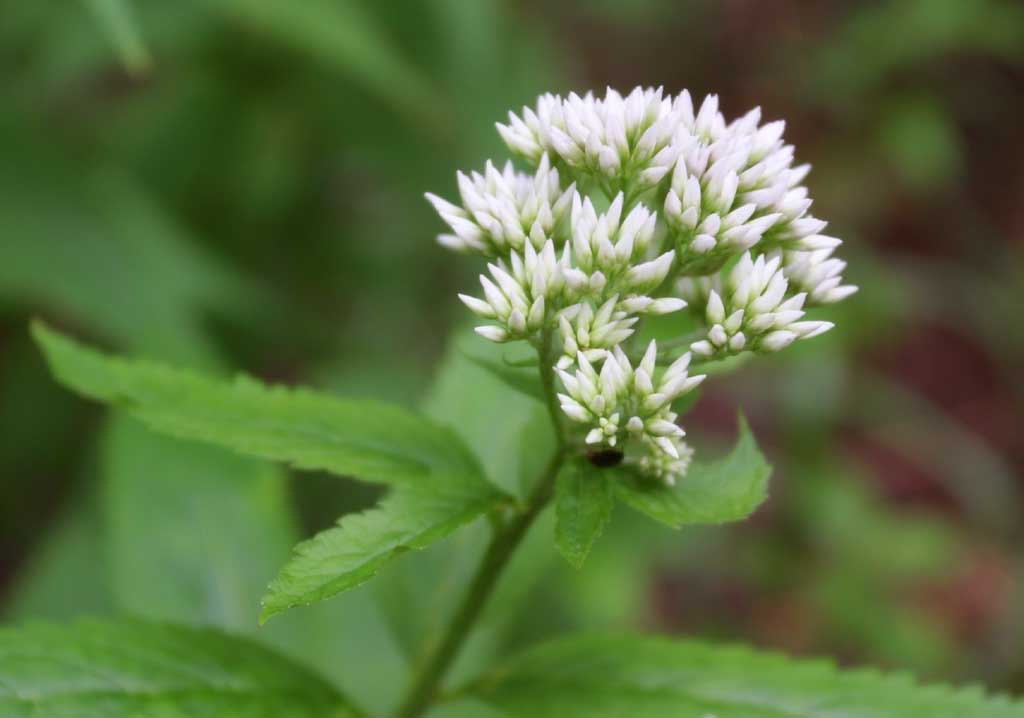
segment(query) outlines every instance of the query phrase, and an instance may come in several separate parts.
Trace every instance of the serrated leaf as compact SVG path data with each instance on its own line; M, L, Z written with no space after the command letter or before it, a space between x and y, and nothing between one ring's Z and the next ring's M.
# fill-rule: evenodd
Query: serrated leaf
M221 718L353 718L359 714L329 684L288 660L252 642L210 630L197 630L150 623L83 621L67 626L38 623L0 631L0 716L41 716L49 718L134 718L140 716L183 718L214 716Z
M716 524L740 520L750 515L767 497L767 483L771 470L760 451L742 415L739 419L739 439L729 455L717 461L708 463L694 462L685 476L670 487L624 471L621 480L613 482L617 498L637 510L659 521L675 528L695 524Z
M1024 704L1002 697L989 697L979 690L920 685L906 675L886 675L870 670L840 671L826 661L792 660L778 654L761 653L740 646L717 646L700 642L641 637L586 637L561 640L536 647L479 683L468 693L514 718L594 718L598 716L627 716L634 718L830 718L861 716L876 718L1024 718Z
M475 459L453 433L401 408L372 402L350 402L299 390L267 387L251 379L220 382L153 363L107 357L36 323L32 330L57 377L83 394L119 405L156 430L175 436L205 441L262 457L287 461L301 468L326 470L394 484L398 490L378 509L342 519L339 525L302 544L269 589L260 620L294 606L327 598L370 579L385 562L407 549L423 547L493 507L503 496L484 479Z
M558 476L555 495L556 511L555 544L567 561L577 569L581 568L593 545L603 532L610 519L614 501L611 482L614 478L609 471L595 467L585 459L579 458L567 464Z
M220 381L148 361L132 361L106 355L78 343L36 322L31 329L58 380L81 394L122 407L155 430L176 437L204 441L258 457L285 461L301 469L323 470L367 480L398 484L422 481L435 477L463 476L483 483L482 472L474 457L451 431L437 426L425 418L394 406L370 401L347 401L301 389L268 386L245 376L231 381Z
M384 564L407 550L422 548L443 537L494 507L497 495L489 486L478 481L451 480L428 485L401 487L375 508L362 513L343 517L337 525L298 545L293 557L270 586L262 602L261 622L292 607L326 599L371 579Z

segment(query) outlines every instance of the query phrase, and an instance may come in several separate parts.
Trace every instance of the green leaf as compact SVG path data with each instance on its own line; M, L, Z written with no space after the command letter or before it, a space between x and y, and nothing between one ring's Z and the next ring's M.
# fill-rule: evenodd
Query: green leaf
M565 466L558 476L555 495L557 520L555 530L556 546L569 563L578 569L582 566L591 548L603 532L610 519L614 502L611 484L614 478L611 472L596 467L583 458L577 458Z
M343 517L337 525L298 545L293 557L270 586L262 602L261 622L292 607L323 600L355 587L373 577L383 564L408 550L424 548L494 507L498 496L490 486L477 480L456 480L401 487L375 508L362 513Z
M594 718L598 716L629 716L635 718L832 718L860 716L868 718L1024 718L1024 704L1002 697L989 697L976 688L958 690L943 686L922 686L906 675L886 675L870 670L839 671L827 661L792 660L778 654L760 653L740 646L716 646L700 642L638 637L585 637L554 641L531 650L471 689L470 694L503 711L506 716L538 718Z
M745 420L739 417L739 439L728 456L711 463L694 462L685 476L673 488L623 471L621 480L613 482L616 495L623 502L656 520L675 528L695 524L718 524L747 518L767 497L767 482L772 470L760 452Z
M126 70L134 74L142 74L148 70L152 62L151 57L137 26L132 8L127 0L87 0L88 6L112 42Z
M358 714L330 685L291 662L251 642L216 632L137 622L120 623L85 621L66 626L39 623L0 631L0 714L13 718L39 716L50 718L109 718L217 716L221 718L354 718Z
M122 407L155 430L176 437L203 441L255 456L284 461L302 469L323 470L368 480L400 484L442 477L463 476L484 483L478 462L452 432L437 426L424 418L394 406L368 401L346 401L300 389L267 386L251 378L240 377L231 382L214 380L189 372L146 361L131 361L106 355L78 343L36 322L31 329L58 380L81 394Z
M84 394L122 406L151 427L177 437L197 439L263 457L284 460L304 469L322 469L395 484L399 489L378 509L342 519L339 525L302 544L270 588L262 606L261 621L294 606L328 598L370 579L385 562L407 549L423 547L492 508L503 496L484 479L475 459L453 433L403 409L371 402L349 402L298 390L267 387L251 379L240 378L229 384L156 364L109 357L80 345L36 322L32 329L55 374L65 383Z

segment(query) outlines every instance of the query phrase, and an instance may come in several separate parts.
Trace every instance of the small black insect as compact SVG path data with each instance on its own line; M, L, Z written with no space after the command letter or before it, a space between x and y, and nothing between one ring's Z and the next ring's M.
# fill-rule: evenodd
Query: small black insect
M599 468L608 468L616 466L621 463L624 457L624 452L614 449L601 449L587 452L586 457L590 463Z

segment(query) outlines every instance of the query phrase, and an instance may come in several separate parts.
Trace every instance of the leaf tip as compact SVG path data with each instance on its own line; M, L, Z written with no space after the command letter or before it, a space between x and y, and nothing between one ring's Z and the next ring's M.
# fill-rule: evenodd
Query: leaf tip
M568 564L574 569L578 571L582 570L586 560L586 553L573 553L564 549L563 547L559 545L559 552Z
M272 608L261 602L260 610L257 621L260 628L266 625L268 621L280 612L276 609Z
M38 345L43 346L57 333L50 328L44 320L38 317L32 317L29 322L29 333L32 338Z

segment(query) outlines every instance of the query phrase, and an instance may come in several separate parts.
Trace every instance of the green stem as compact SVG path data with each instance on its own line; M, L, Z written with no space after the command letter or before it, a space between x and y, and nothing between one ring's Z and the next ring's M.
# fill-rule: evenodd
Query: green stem
M561 415L554 389L552 331L546 331L539 348L541 381L558 441L557 450L526 499L522 509L505 524L496 529L467 592L440 642L428 655L397 713L397 718L417 718L425 713L432 705L445 675L459 653L473 626L479 618L505 567L536 518L552 497L555 480L565 457L565 442L561 426Z
M546 330L543 334L538 350L539 358L539 373L546 405L556 437L558 453L562 453L565 445L565 434L562 421L563 414L560 408L556 390L554 385L556 354L554 347L554 330Z

